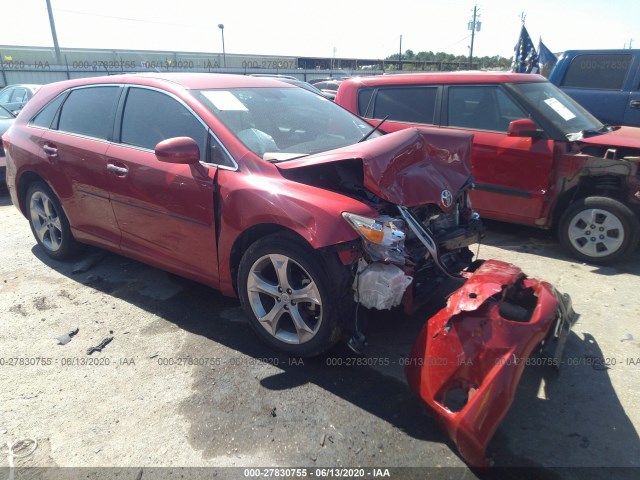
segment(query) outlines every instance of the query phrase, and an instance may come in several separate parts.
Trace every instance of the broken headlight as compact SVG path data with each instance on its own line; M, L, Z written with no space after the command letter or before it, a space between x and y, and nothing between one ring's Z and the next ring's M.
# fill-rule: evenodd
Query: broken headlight
M404 224L402 220L386 216L375 218L371 218L347 212L343 212L343 216L362 238L365 251L371 256L372 260L404 265L405 261L404 244L405 239Z

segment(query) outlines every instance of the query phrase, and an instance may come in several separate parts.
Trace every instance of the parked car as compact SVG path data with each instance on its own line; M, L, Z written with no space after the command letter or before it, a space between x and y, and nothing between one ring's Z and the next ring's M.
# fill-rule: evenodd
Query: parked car
M469 203L471 135L415 128L383 135L356 116L317 95L272 79L210 74L139 74L78 79L43 86L2 139L7 155L7 182L12 201L28 219L37 243L51 258L64 259L75 253L80 242L102 247L206 284L230 296L238 296L254 330L271 347L295 356L317 354L346 336L356 351L364 346L356 306L384 310L402 304L409 310L429 296L448 278L465 285L450 298L449 306L427 323L407 362L409 382L439 417L469 463L483 465L485 446L509 408L525 362L513 366L507 359L528 357L542 345L556 345L555 359L560 357L572 319L569 300L546 283L525 277L518 267L494 260L474 262L469 246L478 240L482 228ZM467 397L466 407L453 409L450 398L461 394ZM439 355L448 365L424 361L430 355Z
M332 101L336 100L335 99L335 94L331 93L327 93L320 90L307 82L302 81L292 77L280 75L257 74L253 74L250 76L267 77L272 78L307 90L322 96Z
M602 122L606 124L640 127L640 50L625 49L621 50L567 50L561 55L549 76L549 81L558 86Z
M307 90L320 95L329 100L335 101L335 93L326 90L324 91L320 90L315 86L303 81L297 80L281 79L282 82L288 83Z
M325 93L331 94L335 95L339 87L343 80L333 79L328 79L320 80L317 79L313 80L309 80L309 83L318 89Z
M555 86L540 75L466 72L410 74L361 78L345 81L338 92L337 103L367 119L374 125L387 117L382 129L389 132L424 124L441 131L474 133L472 162L475 188L471 195L474 206L483 217L544 228L557 227L561 242L573 256L585 262L606 263L623 258L637 246L640 233L640 180L637 174L640 154L640 129L629 127L613 127L605 126Z
M15 115L4 107L0 106L0 137L4 134L13 123L15 119ZM4 186L6 184L5 180L6 168L6 159L4 150L0 142L0 186Z
M41 85L27 84L17 84L13 85L10 85L0 90L0 104L13 113L17 115L27 102L31 98Z

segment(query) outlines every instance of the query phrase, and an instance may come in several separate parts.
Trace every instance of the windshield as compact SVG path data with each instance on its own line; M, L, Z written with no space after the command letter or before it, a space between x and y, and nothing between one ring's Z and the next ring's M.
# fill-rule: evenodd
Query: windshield
M533 83L515 83L510 85L530 107L536 113L555 125L567 137L581 136L586 133L593 133L604 131L604 125L571 98L554 85L548 82L535 82ZM569 138L573 140L578 138Z
M248 148L257 155L269 161L281 161L334 149L354 144L363 138L374 127L325 98L300 88L286 88L249 88L202 90L194 92L195 96ZM373 138L381 134L376 132L369 138Z

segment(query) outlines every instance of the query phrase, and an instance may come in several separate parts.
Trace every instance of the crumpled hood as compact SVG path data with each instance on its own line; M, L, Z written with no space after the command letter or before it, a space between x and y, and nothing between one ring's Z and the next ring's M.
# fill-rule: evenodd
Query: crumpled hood
M613 147L630 148L635 148L640 149L640 128L622 126L608 133L593 136L581 139L579 142L596 145L604 145Z
M285 170L303 168L328 163L357 159L362 161L365 188L381 198L395 204L410 207L426 204L437 204L441 206L441 195L444 190L449 190L454 196L467 183L471 173L471 144L473 135L456 132L441 131L435 132L419 128L410 128L346 147L319 154L309 156L296 160L280 162L275 165L280 169Z

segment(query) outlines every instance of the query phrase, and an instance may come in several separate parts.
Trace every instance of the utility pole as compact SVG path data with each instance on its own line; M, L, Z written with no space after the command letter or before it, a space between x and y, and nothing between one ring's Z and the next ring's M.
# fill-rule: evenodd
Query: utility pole
M402 35L400 35L399 54L399 69L401 72L403 68L402 65Z
M225 69L226 67L226 54L225 50L224 33L224 24L218 24L218 27L221 31L222 42L223 56L223 65Z
M480 15L478 13L478 8L476 4L473 9L473 13L472 20L468 24L468 30L471 30L471 37L469 59L469 69L473 69L473 53L475 32L477 31L479 32L481 28L481 23L479 20Z
M54 46L56 57L58 65L62 64L61 60L61 56L59 47L53 15L50 0L46 0L47 7L50 25Z

